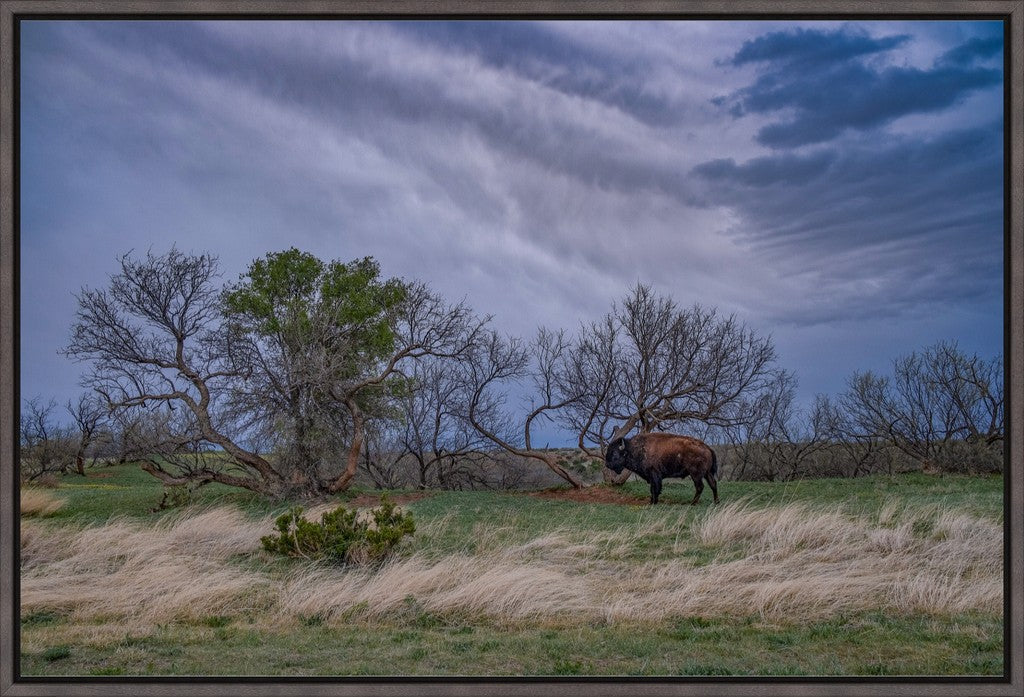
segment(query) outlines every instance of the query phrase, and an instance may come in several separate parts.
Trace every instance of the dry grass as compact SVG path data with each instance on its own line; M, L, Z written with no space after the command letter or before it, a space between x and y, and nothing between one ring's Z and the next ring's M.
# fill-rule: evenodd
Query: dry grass
M28 541L23 533L22 611L46 608L69 613L73 619L127 618L153 623L246 611L260 602L269 577L251 572L229 562L239 551L253 550L259 543L260 529L235 509L223 508L165 519L151 528L118 520L76 532L28 530ZM52 538L66 536L55 545Z
M820 511L797 505L762 509L740 502L717 507L691 522L688 536L680 519L655 515L629 531L601 532L563 529L517 544L509 544L513 531L504 525L480 526L473 549L442 556L410 551L380 567L345 569L308 565L291 566L290 570L244 563L246 558L263 558L258 539L272 528L270 519L255 523L231 508L187 512L150 528L120 520L75 532L22 526L22 612L55 609L80 619L150 623L250 611L266 626L287 626L314 614L327 624L401 617L410 611L479 616L511 621L609 622L758 613L775 619L806 620L870 608L899 613L1000 612L1002 607L1002 531L996 524L948 510L886 510L874 521L852 517L837 509ZM641 562L626 558L634 543L652 533L676 537L673 559ZM718 556L701 566L680 556L696 547L718 550ZM417 536L437 537L446 523L443 518L423 525Z
M44 517L52 514L63 506L64 500L58 497L49 491L40 488L23 486L20 491L20 516L25 517Z
M796 504L780 508L754 509L740 501L726 506L705 517L696 527L695 536L702 544L726 547L737 544L743 551L742 558L694 568L684 563L649 564L609 604L605 613L613 619L752 612L775 618L810 619L852 611L875 609L909 612L943 613L970 610L999 612L1002 606L1002 531L997 525L951 512L939 513L930 536L914 536L915 523L928 522L933 514L925 510L894 527L876 527L843 515L839 510L817 511Z

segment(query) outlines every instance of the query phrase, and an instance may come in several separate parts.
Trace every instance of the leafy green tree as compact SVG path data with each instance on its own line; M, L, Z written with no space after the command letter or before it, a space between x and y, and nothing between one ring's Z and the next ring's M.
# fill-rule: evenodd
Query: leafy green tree
M231 334L236 340L235 355L251 369L233 394L232 407L274 433L279 456L278 469L294 486L318 488L317 481L343 450L343 441L352 434L351 414L331 394L338 385L349 383L384 359L396 342L390 319L406 296L406 285L395 279L381 281L378 264L367 258L346 264L338 262L325 263L314 256L293 248L254 260L238 282L224 293L224 309Z
M420 284L381 278L379 265L369 257L347 263L322 261L294 248L253 261L237 283L225 291L223 304L236 360L250 369L232 396L233 410L249 416L252 425L274 432L278 442L279 471L294 488L318 492L345 489L354 477L366 429L366 416L386 411L389 395L403 386L403 368L412 360L428 355L456 357L463 352L480 325L464 305L449 306ZM339 461L346 462L343 472L336 471Z

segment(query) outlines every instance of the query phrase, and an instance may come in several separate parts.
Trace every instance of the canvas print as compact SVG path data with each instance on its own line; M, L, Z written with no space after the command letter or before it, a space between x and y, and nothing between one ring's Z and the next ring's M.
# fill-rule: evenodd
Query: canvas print
M766 678L921 676L998 678L1004 674L1004 23L995 20L569 19L124 19L39 17L18 23L20 251L18 671L25 677L263 676L268 678L396 676Z

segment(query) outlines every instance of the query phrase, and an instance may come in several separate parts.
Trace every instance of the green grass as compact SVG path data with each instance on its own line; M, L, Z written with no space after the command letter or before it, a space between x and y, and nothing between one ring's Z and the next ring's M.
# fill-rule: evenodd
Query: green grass
M994 520L1002 520L1003 504L1002 500L1003 480L1001 476L944 475L939 477L917 473L908 473L893 476L879 475L858 478L797 480L789 482L723 482L719 487L723 502L743 498L758 506L777 506L796 502L823 507L841 505L849 512L857 514L874 514L888 501L898 499L901 505L908 507L923 507L932 505L953 506L965 513ZM659 501L669 504L687 504L693 495L693 485L688 481L668 480ZM623 486L632 494L647 496L649 490L646 483L633 478ZM710 497L710 489L705 487L701 503L706 503Z
M73 523L79 525L103 523L113 516L151 519L175 510L171 508L155 514L151 512L161 501L163 490L161 483L134 464L86 469L86 477L75 474L66 474L60 477L60 487L52 491L66 500L64 507L46 519L52 523ZM200 488L194 496L193 503L197 505L214 505L227 502L255 513L278 508L250 492L215 483Z
M723 503L742 498L757 506L776 506L797 502L823 507L840 505L855 515L877 513L887 501L895 499L907 507L935 505L953 506L971 515L1002 521L1002 476L946 475L940 477L911 473L892 476L880 475L851 479L824 479L783 482L721 482L720 491ZM587 504L539 499L523 493L481 491L437 492L426 498L404 504L424 519L450 514L450 525L459 538L438 543L454 547L472 540L472 527L486 516L509 520L527 536L551 529L554 522L604 529L635 521L638 516L678 514L681 506L685 511L700 510L710 504L710 491L707 486L698 507L684 507L693 497L693 485L687 480L666 480L658 507ZM180 509L151 512L161 500L162 486L157 480L134 465L89 468L85 478L75 474L64 475L53 493L65 499L65 505L45 520L52 523L96 524L115 516L152 520ZM194 506L234 505L256 516L277 513L298 502L268 501L251 492L215 483L200 488L193 497ZM644 500L649 496L648 484L633 477L622 490ZM339 504L361 493L380 493L374 490L358 488L337 496Z
M52 650L23 654L24 674L191 675L526 675L912 675L999 674L1002 669L1002 643L976 638L980 632L1001 636L1001 621L982 617L894 619L868 614L808 624L770 624L753 617L725 621L679 622L645 626L588 626L554 629L531 626L505 626L486 623L427 626L357 625L339 628L308 626L288 634L272 633L244 626L216 628L176 625L162 627L151 638L77 647L59 660L47 657Z
M102 466L87 469L85 477L73 473L58 475L59 487L51 491L65 501L65 506L44 520L51 523L85 525L103 523L113 517L121 517L151 520L180 511L181 507L171 507L153 512L160 504L164 490L160 482L134 464ZM302 501L268 500L253 492L217 483L211 483L201 487L192 494L189 505L203 507L232 505L255 516L277 514L296 504L306 505ZM335 496L339 504L364 493L381 493L361 487L354 487Z
M874 612L809 621L747 617L693 617L662 622L605 624L556 621L501 622L481 617L449 617L430 614L411 599L403 610L379 622L327 623L316 613L301 617L288 629L270 629L247 615L212 614L190 622L173 622L112 639L100 622L82 622L54 609L23 614L21 670L26 675L668 675L695 676L740 675L1001 675L1003 668L1002 617L975 613L903 616ZM593 554L638 563L685 557L698 566L730 554L730 550L704 547L691 538L689 523L710 508L710 490L699 507L684 506L692 497L692 483L669 480L657 507L575 503L506 492L440 492L402 505L413 511L418 531L403 553L439 558L452 553L472 553L489 545L522 543L554 531L620 533L661 520L671 523L627 547L597 548ZM742 499L759 508L794 503L826 508L839 506L852 515L873 518L895 502L902 508L946 507L996 522L1002 521L1002 477L908 475L769 483L721 482L722 503ZM89 469L89 477L66 475L53 494L66 500L61 510L34 525L74 529L121 517L149 523L176 511L149 512L161 499L161 484L133 465ZM231 504L257 519L279 512L293 502L261 500L248 492L212 485L200 489L193 502L200 506ZM646 483L630 481L625 491L646 498ZM285 573L294 562L282 559L276 568ZM239 564L261 563L249 558Z

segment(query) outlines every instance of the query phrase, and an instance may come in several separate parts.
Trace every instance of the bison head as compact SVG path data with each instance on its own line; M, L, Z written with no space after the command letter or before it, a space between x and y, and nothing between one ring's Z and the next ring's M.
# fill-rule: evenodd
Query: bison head
M609 443L607 448L605 457L606 461L606 466L617 474L621 473L625 466L628 460L629 446L625 438L618 438Z

